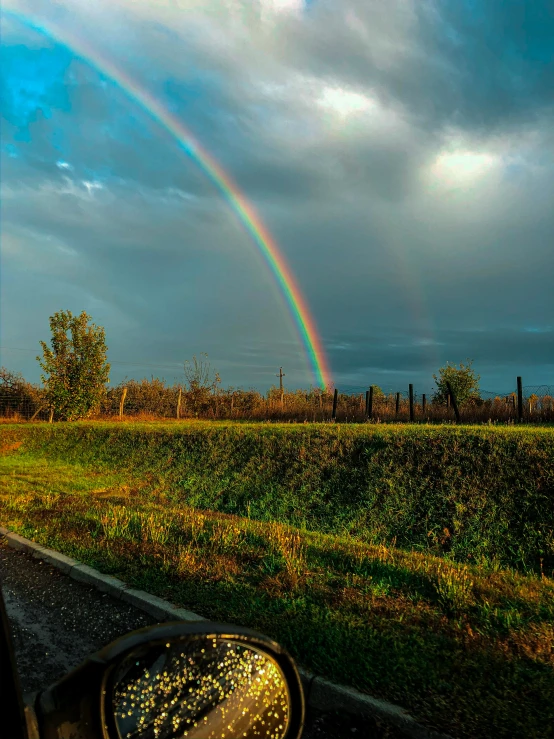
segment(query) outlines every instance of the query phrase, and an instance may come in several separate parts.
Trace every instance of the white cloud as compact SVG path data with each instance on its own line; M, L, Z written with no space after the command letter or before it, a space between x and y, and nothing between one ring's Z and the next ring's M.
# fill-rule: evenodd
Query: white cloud
M334 113L341 117L345 117L355 113L366 112L378 106L368 95L339 87L325 85L322 90L319 97L318 102L321 107Z
M104 185L97 181L89 181L83 180L82 183L87 190L89 196L93 198L93 190L104 190Z
M429 151L429 157L426 164L420 172L424 188L439 197L441 193L464 192L471 193L477 189L490 188L493 182L498 183L502 172L505 157L510 151L512 143L508 138L474 138L460 130L449 129L442 136L435 147Z
M278 13L300 13L304 8L304 0L259 0L263 12Z
M56 162L56 166L61 170L68 170L73 171L74 167L66 161L60 160Z
M441 185L445 187L467 187L479 181L494 170L500 163L500 157L485 151L455 150L440 153L431 166L429 172L431 182L435 185Z
M187 192L179 188L169 187L166 191L169 197L174 196L186 201L197 202L199 201L199 197L189 192Z

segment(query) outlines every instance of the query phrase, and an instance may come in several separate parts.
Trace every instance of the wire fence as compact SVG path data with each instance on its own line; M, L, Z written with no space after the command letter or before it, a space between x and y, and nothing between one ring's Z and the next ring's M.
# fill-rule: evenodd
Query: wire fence
M480 391L477 397L458 403L449 396L438 398L434 392L420 393L416 387L386 392L361 386L287 391L274 388L263 394L254 389L230 388L192 388L179 384L168 386L162 380L129 381L108 389L102 401L89 417L96 420L130 421L135 420L181 420L190 419L221 420L230 419L274 422L433 423L508 423L523 422L537 424L554 422L554 385L517 386L509 392ZM43 388L25 383L18 387L4 388L0 385L0 418L5 421L40 422L58 420L59 414L49 407Z

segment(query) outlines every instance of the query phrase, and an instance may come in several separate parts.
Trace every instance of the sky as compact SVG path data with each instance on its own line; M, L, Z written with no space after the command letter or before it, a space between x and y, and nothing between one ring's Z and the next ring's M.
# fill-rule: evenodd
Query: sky
M183 125L235 183L288 264L312 318L336 387L347 390L377 384L385 389L429 391L439 366L473 360L484 390L509 393L520 375L525 386L554 384L554 14L551 2L536 0L169 0L3 0L1 8L0 273L0 364L39 383L39 341L49 339L49 317L59 310L85 311L105 329L113 385L126 378L163 377L168 382L183 381L183 362L205 352L225 385L269 389L282 365L287 388L307 388L317 381L283 291L237 211L200 165L148 111L74 49L31 27L25 18L61 29L64 38L79 39Z

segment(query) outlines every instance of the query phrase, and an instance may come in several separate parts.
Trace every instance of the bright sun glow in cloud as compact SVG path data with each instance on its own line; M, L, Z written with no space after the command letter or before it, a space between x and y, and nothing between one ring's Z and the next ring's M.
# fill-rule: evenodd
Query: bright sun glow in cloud
M343 118L353 113L365 112L376 106L375 103L365 95L338 87L325 87L320 96L318 102L324 108L337 114Z
M434 186L441 185L448 187L462 186L469 186L477 182L487 175L494 171L500 162L500 158L496 155L484 152L480 153L466 150L456 150L449 152L443 152L436 158L429 170L429 178Z
M304 0L262 0L262 9L277 12L297 12L303 10L304 4Z

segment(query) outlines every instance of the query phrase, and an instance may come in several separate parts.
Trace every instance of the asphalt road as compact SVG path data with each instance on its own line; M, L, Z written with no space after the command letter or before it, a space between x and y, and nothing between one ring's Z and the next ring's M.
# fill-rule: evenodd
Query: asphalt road
M52 566L25 553L14 550L0 536L0 582L12 628L12 633L23 693L41 690L80 664L86 657L127 632L155 623L154 619L135 608L89 586L73 580ZM309 709L303 739L349 739L361 737L369 739L401 739L404 735L369 718L353 717L345 713L324 713Z

